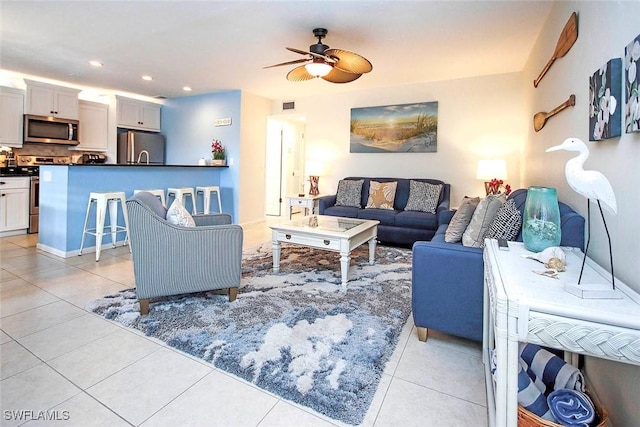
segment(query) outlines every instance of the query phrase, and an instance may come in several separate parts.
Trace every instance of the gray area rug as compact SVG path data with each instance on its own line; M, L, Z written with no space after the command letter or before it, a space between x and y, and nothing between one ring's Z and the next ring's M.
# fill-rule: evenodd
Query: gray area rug
M152 299L148 316L140 316L134 288L90 302L87 309L161 340L175 348L207 361L219 368L286 399L308 407L331 418L355 425L361 423L371 403L385 366L395 348L401 331L410 313L411 250L377 246L375 265L368 265L368 244L353 251L349 276L350 280L346 292L341 287L339 254L296 246L282 246L280 273L272 273L271 243L245 251L243 258L243 274L237 300L230 304L225 294L210 292Z

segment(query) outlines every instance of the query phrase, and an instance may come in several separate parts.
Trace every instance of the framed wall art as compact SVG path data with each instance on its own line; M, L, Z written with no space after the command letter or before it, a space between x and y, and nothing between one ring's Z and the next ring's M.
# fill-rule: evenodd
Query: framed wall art
M437 151L437 134L438 102L425 102L419 103L358 108L351 109L350 135L350 153L433 153Z
M614 58L609 61L590 77L589 86L590 103L589 110L589 141L596 141L616 137L621 135L621 109L624 107L621 105L622 73L622 64L620 58Z
M639 94L640 88L640 34L630 44L625 47L625 73L624 77L625 95L625 133L640 132L640 98Z

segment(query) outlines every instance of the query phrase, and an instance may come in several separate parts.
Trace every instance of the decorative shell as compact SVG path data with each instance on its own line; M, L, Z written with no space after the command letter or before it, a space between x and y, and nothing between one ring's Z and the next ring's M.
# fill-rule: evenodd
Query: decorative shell
M546 264L553 258L557 258L563 262L563 264L566 263L566 256L563 250L559 247L555 246L556 247L550 247L545 249L539 253L538 253L531 257L533 258L545 264Z
M558 272L564 272L566 269L566 265L564 261L556 257L552 257L545 265L545 267L556 270Z

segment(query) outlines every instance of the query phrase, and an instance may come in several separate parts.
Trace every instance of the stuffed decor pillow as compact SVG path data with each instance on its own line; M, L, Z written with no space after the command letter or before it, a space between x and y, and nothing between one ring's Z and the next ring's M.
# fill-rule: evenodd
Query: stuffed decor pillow
M480 201L480 197L471 198L465 196L461 204L450 221L445 234L445 242L450 243L456 243L461 241L462 237L472 218L474 212Z
M166 218L169 223L180 226L187 227L195 227L195 223L193 217L189 213L184 207L179 199L175 199L168 210Z
M514 200L509 200L498 209L498 210L493 221L490 225L485 238L513 240L517 237L521 229L522 223L521 214L516 205Z
M385 182L383 183L371 180L370 183L369 195L367 204L364 208L373 208L393 210L396 191L397 186L397 182Z
M362 187L365 180L340 180L338 184L336 203L334 204L337 206L343 206L360 208L361 207L360 203L361 199Z
M480 201L474 212L471 220L462 237L462 245L469 247L475 247L479 248L483 246L484 239L489 227L493 221L499 208L505 203L507 197L503 194L497 195L489 195Z
M409 195L405 211L419 211L431 213L436 213L437 208L442 188L442 184L433 184L425 182L410 180L410 188Z

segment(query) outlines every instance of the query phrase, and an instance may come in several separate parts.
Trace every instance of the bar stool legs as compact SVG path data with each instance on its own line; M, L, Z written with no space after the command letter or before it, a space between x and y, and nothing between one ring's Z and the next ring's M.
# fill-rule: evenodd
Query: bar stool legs
M203 193L203 214L210 214L210 209L211 193L215 192L217 196L218 205L219 213L222 213L222 209L220 192L220 188L217 186L196 186L196 194Z
M180 199L184 207L186 198L186 196L191 197L192 205L192 214L195 215L196 213L196 199L195 194L193 188L189 187L173 188L167 188L167 199L172 196L176 199Z
M102 242L105 230L105 222L107 210L109 211L110 224L109 227L111 236L112 246L116 247L117 233L126 233L124 244L129 244L129 225L125 193L123 192L90 192L88 203L79 255L83 252L86 234L94 235L96 239L96 261L99 261L100 257ZM96 224L95 228L88 228L90 214L92 206L95 202L96 206ZM118 225L117 221L118 209L118 202L122 210L125 226ZM130 244L129 251L131 252Z

